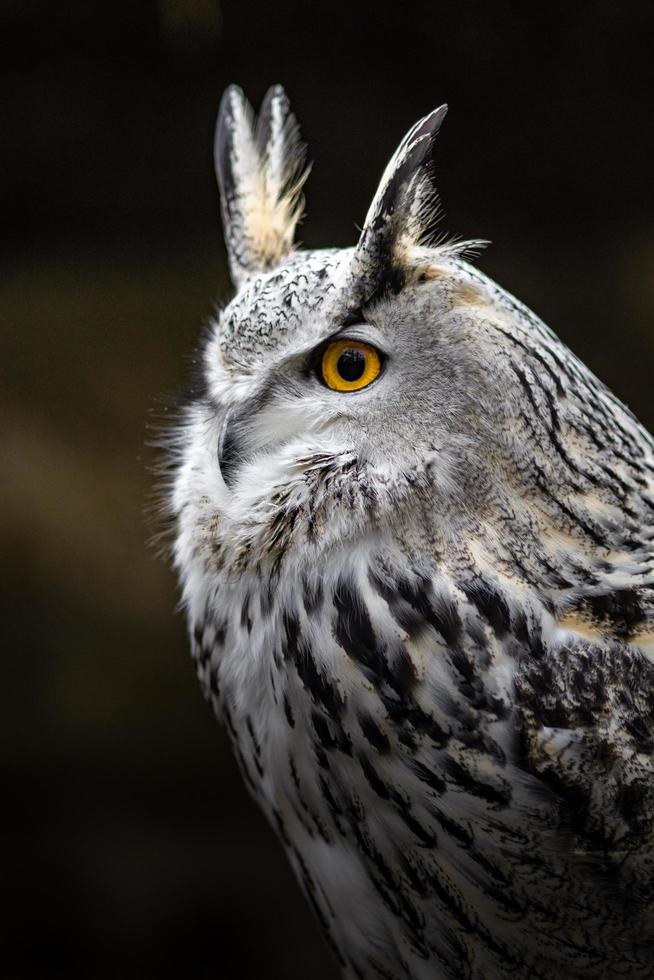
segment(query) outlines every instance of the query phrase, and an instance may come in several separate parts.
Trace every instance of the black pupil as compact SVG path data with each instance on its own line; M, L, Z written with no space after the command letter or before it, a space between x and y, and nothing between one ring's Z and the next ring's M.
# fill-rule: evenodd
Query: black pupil
M337 368L338 372L343 379L348 382L354 382L360 379L364 373L366 361L365 354L361 351L357 349L346 349L340 354L337 364Z

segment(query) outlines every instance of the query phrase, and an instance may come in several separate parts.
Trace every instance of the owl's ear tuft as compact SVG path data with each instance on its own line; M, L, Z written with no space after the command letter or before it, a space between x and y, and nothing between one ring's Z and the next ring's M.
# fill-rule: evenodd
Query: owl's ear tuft
M221 196L224 231L232 280L237 287L248 275L274 268L292 251L296 225L303 214L304 201L301 191L309 169L306 165L306 148L300 139L299 128L282 87L277 85L269 89L264 99L258 120L240 88L231 85L223 95L217 121L214 150L215 167Z
M441 216L440 203L435 184L434 163L434 147L436 137L447 112L447 105L442 105L417 122L405 136L387 166L368 212L355 253L354 270L356 275L376 284L375 290L392 288L395 292L401 286L408 266L410 252L417 247L433 245L438 241L436 227Z

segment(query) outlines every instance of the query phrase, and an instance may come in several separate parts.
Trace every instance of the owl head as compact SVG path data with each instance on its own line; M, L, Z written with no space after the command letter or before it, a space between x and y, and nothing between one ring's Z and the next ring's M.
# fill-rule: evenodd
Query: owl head
M439 207L434 181L434 147L447 107L436 109L411 127L385 169L354 248L305 251L294 248L295 231L303 209L302 190L308 170L298 128L281 87L269 90L257 119L239 88L229 87L222 100L216 132L215 157L227 250L235 295L214 320L203 353L204 391L191 407L184 429L182 463L175 490L175 508L208 552L232 563L278 559L299 541L303 556L343 542L349 535L372 540L388 528L424 537L455 535L478 524L493 509L509 512L539 490L533 481L535 464L545 481L566 467L543 439L539 449L538 419L551 413L561 372L549 350L558 343L537 318L465 260L470 244L439 243L436 231Z

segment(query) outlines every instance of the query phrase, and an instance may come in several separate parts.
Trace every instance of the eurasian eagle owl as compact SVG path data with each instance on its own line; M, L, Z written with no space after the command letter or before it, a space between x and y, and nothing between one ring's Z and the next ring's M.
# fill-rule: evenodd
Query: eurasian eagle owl
M246 783L274 826L346 978L372 980L654 977L653 575L654 493L653 441L629 412L536 316L466 261L469 245L438 243L432 150L446 107L434 111L409 130L382 177L355 248L297 251L292 247L305 175L304 149L282 89L270 89L257 120L238 88L223 97L216 137L216 160L229 262L237 294L215 319L203 352L203 383L178 430L178 461L172 498L177 530L175 553L200 683L229 733Z

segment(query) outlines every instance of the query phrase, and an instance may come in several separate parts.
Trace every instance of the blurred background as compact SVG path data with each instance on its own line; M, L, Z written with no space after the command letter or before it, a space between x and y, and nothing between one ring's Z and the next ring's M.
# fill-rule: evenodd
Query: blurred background
M246 795L221 730L210 716L194 679L172 573L151 548L143 512L154 481L148 428L188 381L194 344L214 302L229 295L211 156L215 114L224 85L238 81L256 105L271 82L281 81L291 97L315 162L301 237L308 246L352 244L386 160L410 124L443 100L451 107L439 139L440 185L450 232L494 240L478 264L537 311L648 425L652 425L654 219L651 210L652 130L649 91L654 7L648 2L515 3L497 2L329 3L195 0L3 1L0 5L0 69L2 73L0 330L2 334L2 622L4 629L1 843L6 910L0 923L0 971L8 980L138 978L336 980L336 972L272 834Z

